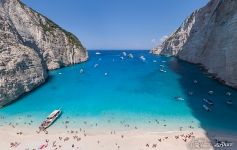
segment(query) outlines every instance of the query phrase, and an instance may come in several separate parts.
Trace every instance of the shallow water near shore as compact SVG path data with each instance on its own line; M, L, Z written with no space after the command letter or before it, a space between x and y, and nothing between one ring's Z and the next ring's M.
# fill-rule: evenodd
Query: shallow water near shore
M94 125L96 123L102 126L110 127L123 126L129 125L135 127L147 129L168 131L173 130L177 130L181 127L187 128L191 127L200 128L222 132L229 131L237 133L237 91L221 84L215 80L209 78L209 75L201 71L199 67L176 59L153 55L146 51L126 51L127 54L132 53L134 57L133 59L123 55L121 51L100 51L101 55L96 55L96 51L89 51L90 59L85 63L49 72L49 79L47 83L19 100L0 110L0 116L6 117L5 121L0 121L0 125L4 125L6 121L11 122L25 122L30 115L32 120L34 120L34 126L38 126L43 119L52 111L61 107L63 113L60 119L65 120L70 120L75 127L80 127L86 122ZM203 101L203 98L211 99L214 103L214 106L210 106ZM203 109L203 103L213 110L209 113ZM179 101L173 98L177 96L182 97L184 101ZM233 105L226 104L226 100L233 100ZM160 71L160 65L164 66L165 73ZM59 120L54 126L62 126ZM138 57L143 56L147 59L144 61ZM231 96L227 96L225 92L231 92ZM208 94L209 90L214 91L214 94ZM193 92L193 95L189 95L188 92ZM198 83L194 84L195 79Z

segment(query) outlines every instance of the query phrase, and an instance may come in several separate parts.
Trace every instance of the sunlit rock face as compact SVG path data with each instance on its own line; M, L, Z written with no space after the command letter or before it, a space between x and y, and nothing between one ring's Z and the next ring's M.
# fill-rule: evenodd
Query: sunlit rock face
M18 0L0 0L0 72L0 107L16 99L23 94L32 90L46 81L47 77L47 70L50 70L86 61L88 57L88 53L76 36L64 30L47 18L31 9Z
M174 33L165 41L159 46L153 50L153 54L159 54L171 56L176 56L183 60L193 63L198 63L203 65L209 72L213 74L218 78L223 81L228 85L237 88L237 22L237 0L210 0L210 2L204 7L192 13Z

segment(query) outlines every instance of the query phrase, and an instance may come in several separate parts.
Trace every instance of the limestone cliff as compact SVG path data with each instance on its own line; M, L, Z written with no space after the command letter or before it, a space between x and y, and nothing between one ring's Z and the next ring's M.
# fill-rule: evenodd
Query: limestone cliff
M210 0L208 4L202 8L192 13L192 15L184 21L182 25L171 36L158 47L152 50L154 54L159 54L172 56L176 56L181 59L193 63L202 64L209 72L213 74L218 78L224 81L228 85L237 88L237 22L237 0Z
M82 62L87 60L88 56L87 52L78 39L72 34L64 30L47 18L31 9L18 0L0 0L0 107L16 99L23 94L30 91L46 81L47 75L47 70L55 69L73 64Z

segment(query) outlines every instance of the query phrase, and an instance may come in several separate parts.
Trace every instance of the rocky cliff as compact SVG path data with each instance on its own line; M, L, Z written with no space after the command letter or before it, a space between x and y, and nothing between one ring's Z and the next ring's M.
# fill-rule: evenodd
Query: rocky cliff
M228 85L237 88L237 22L237 0L210 0L208 4L202 8L192 13L190 17L186 19L180 27L165 41L157 48L153 49L153 54L159 54L171 56L176 56L181 59L193 63L202 64L208 71L210 73L214 74L218 78L224 81Z
M31 9L25 5L19 0L0 0L0 107L16 99L23 94L30 91L46 81L47 75L47 70L55 69L73 64L82 62L87 60L88 56L87 52L78 39L72 34L64 30L47 18Z

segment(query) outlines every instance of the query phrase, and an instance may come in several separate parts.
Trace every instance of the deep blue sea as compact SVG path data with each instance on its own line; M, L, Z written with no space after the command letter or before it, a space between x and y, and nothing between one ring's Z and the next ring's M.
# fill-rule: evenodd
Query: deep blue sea
M171 57L169 58L150 54L149 51L126 51L127 54L132 53L134 58L122 55L122 51L89 51L89 60L85 63L72 66L49 72L49 80L42 86L30 93L8 106L0 110L0 116L4 116L11 121L17 121L19 117L23 117L30 115L37 120L36 124L41 121L53 110L59 108L63 110L62 118L70 118L79 122L74 125L79 125L84 120L103 123L111 126L123 121L143 127L147 127L151 126L156 128L156 124L152 121L156 120L160 121L162 125L167 124L166 129L177 129L182 126L188 127L190 125L203 128L207 130L230 131L237 131L237 91L221 84L209 76L197 66L176 59ZM214 103L213 107L203 101L203 98L211 99ZM208 112L203 109L203 103L210 107L212 111ZM233 100L233 105L226 104L226 100ZM175 100L176 96L183 97L183 101ZM162 65L166 72L159 71ZM231 92L231 96L226 95L226 92ZM207 94L210 90L214 92L213 94ZM141 60L141 55L147 60ZM188 95L191 91L194 95ZM96 52L102 53L98 56ZM196 85L193 80L197 81Z

